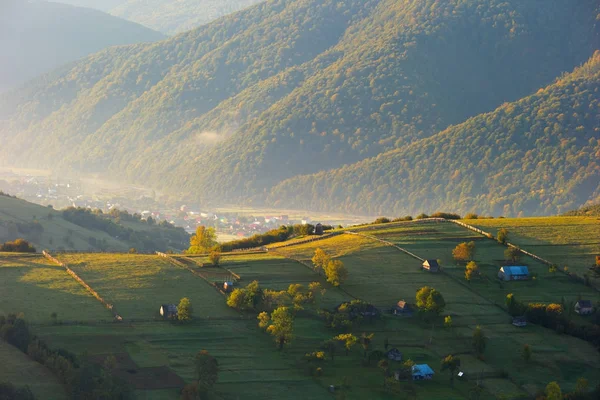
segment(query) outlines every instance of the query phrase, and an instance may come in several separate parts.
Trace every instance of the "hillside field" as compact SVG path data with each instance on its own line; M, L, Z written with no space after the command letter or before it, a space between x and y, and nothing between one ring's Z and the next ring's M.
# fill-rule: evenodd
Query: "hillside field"
M217 399L332 399L328 387L335 384L347 399L377 399L410 398L447 400L470 398L476 380L481 380L483 398L516 399L533 395L553 379L559 382L564 392L573 390L577 377L587 377L592 388L600 382L598 353L589 343L534 325L516 329L504 307L504 298L510 291L524 301L570 303L579 296L599 301L599 293L560 274L552 275L545 266L525 257L521 261L537 275L536 281L499 283L494 276L503 261L504 246L452 223L418 221L353 229L364 236L346 233L308 243L272 248L262 253L225 253L218 268L208 266L205 257L174 256L193 269L194 273L155 255L95 254L57 255L123 316L123 323L110 322L110 313L65 272L36 255L0 255L0 313L23 312L37 334L53 348L63 348L99 361L111 354L117 355L119 371L136 389L139 399L178 399L181 383L194 381L193 356L204 348L218 359L221 373L214 392ZM339 349L334 361L322 361L323 376L310 376L304 354L318 350L321 343L339 333L326 327L310 306L296 315L292 343L279 353L272 338L258 329L254 313L241 313L227 307L225 296L195 273L218 282L232 272L239 276L241 287L256 279L264 289L285 289L292 283L320 282L327 290L319 304L328 309L357 297L378 306L383 318L352 328L353 334L374 333L371 350L384 350L384 339L417 363L427 363L436 371L433 381L400 383L396 394L383 386L383 373L374 363L363 365L363 349L358 345L347 355ZM400 299L414 303L415 291L428 284L442 292L447 304L443 314L452 316L453 326L450 330L438 321L433 326L418 317L394 317L387 312ZM336 289L310 268L310 260L317 247L345 263L349 273L347 281ZM463 278L464 267L453 262L450 251L460 242L473 240L476 244L476 258L484 277L469 284ZM162 303L176 303L183 296L191 298L195 320L186 326L161 321L157 311ZM449 353L459 356L467 380L456 380L451 387L448 372L441 371L440 360ZM441 259L444 271L436 275L420 270L421 261L380 240L391 242L423 258ZM473 355L471 336L476 324L481 326L489 340L482 360ZM527 365L520 356L524 344L533 346L533 360ZM52 324L50 312L57 311L59 324ZM577 322L586 323L587 319L577 317ZM391 371L400 365L392 362Z

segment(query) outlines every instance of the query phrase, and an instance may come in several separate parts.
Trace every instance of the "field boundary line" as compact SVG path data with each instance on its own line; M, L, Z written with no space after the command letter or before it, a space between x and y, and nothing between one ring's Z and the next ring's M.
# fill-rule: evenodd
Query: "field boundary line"
M65 268L66 272L70 275L88 291L94 297L99 301L113 314L114 318L118 321L122 321L124 319L115 310L113 305L104 300L95 290L73 271L67 264L62 262L58 260L45 250L41 253L45 256L44 257L58 265Z
M410 256L420 261L424 261L426 260L409 251L391 242L378 238L374 236L368 235L361 233L349 231L345 232L345 233L358 236L364 237L369 239L378 241L387 245L388 246L393 247Z
M224 296L227 294L215 284L209 280L200 273L196 271L187 265L165 253L159 252L157 250L156 255L162 258L164 258L171 263L179 267L183 268L187 270L196 276L198 276Z

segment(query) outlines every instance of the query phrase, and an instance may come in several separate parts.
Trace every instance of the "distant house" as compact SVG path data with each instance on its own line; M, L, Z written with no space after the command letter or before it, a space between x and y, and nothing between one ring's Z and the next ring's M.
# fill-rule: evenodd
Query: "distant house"
M393 315L406 316L410 316L414 313L410 305L406 302L402 300L401 300L394 307L393 306L391 311Z
M440 268L439 264L438 264L437 260L429 259L428 259L424 261L422 265L422 268L431 272L438 272Z
M323 235L324 231L324 228L322 224L321 223L317 223L315 227L315 235Z
M225 292L229 292L233 291L234 283L230 281L228 281L223 283L223 289Z
M351 319L354 319L360 316L363 317L367 317L371 318L379 316L381 313L379 309L373 305L364 303L360 304L353 304L349 302L345 302L347 303L342 303L335 308L335 312L339 312L348 313L348 317Z
M519 327L523 327L527 325L527 321L525 316L517 316L519 317L514 317L512 320L512 325Z
M413 380L430 380L433 378L434 372L427 364L418 364L420 365L416 365L412 366L412 376Z
M579 300L575 305L575 312L581 315L588 315L593 313L593 306L591 300Z
M403 357L403 355L397 348L393 348L391 349L385 353L385 355L389 360L398 361L402 361Z
M501 267L498 273L498 278L505 281L520 280L525 280L529 279L529 274L528 267L524 266L505 266Z
M177 307L175 304L163 304L160 308L159 312L161 313L159 314L165 318L171 319L172 318L176 318L178 314Z

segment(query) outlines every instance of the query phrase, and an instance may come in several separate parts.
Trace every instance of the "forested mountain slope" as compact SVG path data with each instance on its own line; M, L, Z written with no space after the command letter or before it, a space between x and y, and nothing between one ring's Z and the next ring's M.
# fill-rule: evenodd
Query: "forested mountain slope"
M110 46L155 41L165 38L162 34L137 24L105 14L99 11L55 3L49 3L40 1L32 2L17 0L1 0L0 5L0 52L3 56L0 65L0 91L16 87L26 81L60 66Z
M263 192L285 179L353 163L410 144L483 112L490 111L504 102L517 100L552 82L555 77L585 61L599 47L598 1L443 0L271 0L158 44L121 47L98 53L43 81L32 82L27 88L0 98L0 136L5 143L0 150L0 160L8 164L71 169L100 173L186 193L201 201L234 201Z
M279 185L270 193L271 204L310 209L333 209L340 211L395 215L440 209L449 209L460 212L472 211L508 216L523 213L527 215L556 214L587 202L600 200L600 51L596 53L586 64L534 94L516 102L504 104L493 112L480 115L413 144L340 169L291 179Z

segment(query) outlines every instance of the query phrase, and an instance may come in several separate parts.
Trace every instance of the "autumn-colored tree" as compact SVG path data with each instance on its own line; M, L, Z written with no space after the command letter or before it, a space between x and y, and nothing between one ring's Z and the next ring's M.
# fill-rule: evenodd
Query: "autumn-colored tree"
M267 327L267 331L274 337L279 350L282 350L285 345L290 343L293 338L293 326L294 320L292 315L287 307L279 307L272 312L271 317L271 324Z
M202 350L195 355L195 366L197 377L198 388L202 391L209 391L215 385L218 380L219 369L217 360L205 350Z
M456 246L452 253L454 259L459 262L466 262L473 259L475 250L475 244L472 240L471 242L463 242Z
M360 339L360 342L364 350L364 355L365 361L367 358L367 354L369 349L371 345L374 334L367 334L363 332Z
M261 312L257 317L257 318L259 322L258 324L260 328L265 329L269 326L270 321L270 317L268 313L266 312Z
M487 339L484 334L482 328L479 326L477 326L474 331L473 334L473 345L475 352L478 356L480 356L484 353L486 345Z
M193 310L191 302L188 298L182 298L179 303L177 307L177 319L181 322L186 322L191 320L192 318Z
M191 254L201 254L209 252L210 249L217 245L216 237L216 233L215 229L211 227L207 228L204 226L197 226L195 234L190 239L190 246L186 253Z
M319 274L323 273L327 264L331 261L331 257L325 253L322 249L318 248L315 251L312 261L315 271L319 273Z
M447 370L450 372L450 378L451 384L453 384L455 372L457 370L461 363L460 358L456 357L452 355L448 355L448 356L442 359L441 366L442 371Z
M308 290L311 292L315 302L318 308L320 301L325 294L326 293L326 289L322 287L321 283L319 282L311 282L308 287Z
M325 267L325 271L328 282L337 287L345 281L347 277L348 273L342 261L338 260L330 260Z
M262 292L262 303L263 309L270 310L289 304L290 300L288 293L285 291L279 291L268 289L264 289Z
M418 290L416 294L416 303L417 307L423 311L430 312L439 315L444 309L446 304L444 299L441 293L434 288L426 286Z
M504 252L504 256L506 261L513 263L514 263L518 262L521 256L521 252L519 248L517 247L509 246Z
M474 277L479 275L479 266L473 261L471 261L467 263L465 271L465 278L469 283L473 278Z
M451 329L453 324L453 322L451 316L446 316L444 319L444 326L449 329Z
M219 266L221 257L221 252L217 250L213 250L210 252L209 259L213 266Z
M509 233L507 229L503 228L502 228L498 231L497 238L498 242L504 244L508 241Z
M352 334L350 333L346 333L348 334L343 334L337 335L334 339L344 344L344 346L346 350L346 355L348 355L352 347L357 344L358 340L358 338Z
M561 389L559 385L556 381L554 381L549 383L546 387L545 392L546 396L546 400L563 400L563 397Z
M526 363L530 363L528 362L531 360L532 354L532 350L530 345L529 344L525 344L523 347L522 353L522 357Z
M384 387L386 384L387 378L390 373L389 370L389 361L386 359L381 359L378 363L377 365L380 370L382 370L384 378L383 383L384 381Z

